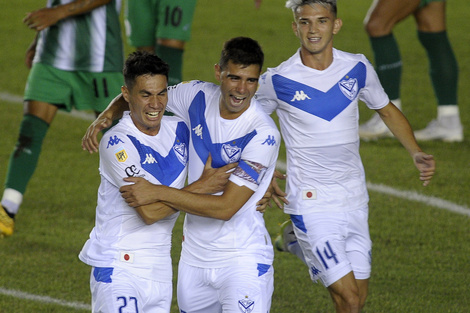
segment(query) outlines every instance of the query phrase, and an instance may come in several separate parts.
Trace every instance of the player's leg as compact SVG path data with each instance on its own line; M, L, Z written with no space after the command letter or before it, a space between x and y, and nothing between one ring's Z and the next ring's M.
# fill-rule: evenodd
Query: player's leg
M160 57L168 63L170 67L169 80L169 85L174 85L182 81L182 74L183 58L185 43L190 39L192 22L196 4L196 0L160 0L158 10L158 23L156 35L157 39L155 51Z
M24 115L20 126L18 139L9 161L5 183L5 187L1 201L2 207L0 215L0 233L4 235L12 235L14 224L13 218L18 213L27 186L36 168L44 139L48 130L50 124L53 120L58 108L50 103L61 103L62 99L67 98L69 90L65 84L61 82L55 70L50 67L39 64L35 64L29 74L24 97ZM53 93L49 92L52 90L56 91Z
M218 298L218 291L212 286L211 281L213 274L211 269L200 268L191 266L180 260L178 267L177 292L177 302L181 313L217 313L222 312L222 307Z
M437 116L437 120L433 121L423 130L416 131L415 135L418 140L433 140L437 139L447 141L463 141L463 128L460 119L457 101L458 77L458 64L446 32L445 17L446 1L432 1L419 9L415 14L415 18L417 23L419 41L426 50L429 61L429 70L434 92L436 96L438 105Z
M395 25L412 14L418 9L420 0L375 0L369 10L364 21L366 31L369 37L374 56L375 66L378 76L385 91L393 103L401 110L400 92L400 88L402 68L402 63L398 45L392 31ZM393 136L377 113L367 122L359 127L360 138L367 140Z
M237 313L241 312L261 313L270 312L271 300L274 289L274 271L272 265L266 264L258 264L248 260L246 263L242 263L222 269L217 269L217 277L215 281L215 285L219 292L219 300L222 305L222 312L227 313Z
M157 25L157 21L156 17L159 11L157 11L159 0L131 0L126 1L125 14L125 27L128 43L132 46L137 48L137 50L144 50L155 54L156 31Z
M90 281L90 287L92 298L92 312L139 312L168 313L170 312L172 296L172 286L171 282L166 283L149 280L132 274L125 270L117 268L101 268L93 267L91 272Z

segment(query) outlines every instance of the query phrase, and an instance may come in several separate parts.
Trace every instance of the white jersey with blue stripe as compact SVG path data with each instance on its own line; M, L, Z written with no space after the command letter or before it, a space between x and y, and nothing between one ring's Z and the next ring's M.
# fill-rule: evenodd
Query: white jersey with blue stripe
M136 211L125 202L119 191L120 186L129 184L122 179L128 177L142 177L154 184L159 184L179 188L183 187L186 181L189 139L189 131L185 123L176 117L163 116L159 133L154 136L146 135L137 129L130 118L129 112L125 112L124 116L117 125L105 133L100 143L100 166L101 182L98 192L95 227L92 231L79 256L82 261L92 266L99 267L117 267L124 268L139 276L157 281L171 282L172 276L172 270L170 253L172 229L179 214L175 214L151 225L146 225Z
M368 200L364 171L359 152L358 118L359 120L358 101L363 101L370 109L379 109L387 105L389 101L370 62L362 54L353 54L333 49L333 63L326 69L321 71L305 66L302 62L299 51L277 67L268 69L261 77L256 97L267 113L277 112L287 152L287 188L289 205L285 205L285 212L291 214L302 214L326 211L349 211L367 206Z
M270 237L265 227L263 215L256 211L256 204L264 195L270 183L276 163L279 147L280 135L274 122L261 108L254 99L247 110L238 118L231 120L224 119L220 115L219 103L221 94L220 86L202 81L191 81L169 88L168 109L185 120L190 128L190 139L188 179L190 183L198 179L202 173L209 154L211 154L213 167L220 167L230 163L239 162L239 165L230 177L230 181L240 186L246 186L255 192L247 202L230 220L226 221L186 214L184 229L184 239L181 259L191 265L204 268L223 267L246 260L272 265L273 253Z

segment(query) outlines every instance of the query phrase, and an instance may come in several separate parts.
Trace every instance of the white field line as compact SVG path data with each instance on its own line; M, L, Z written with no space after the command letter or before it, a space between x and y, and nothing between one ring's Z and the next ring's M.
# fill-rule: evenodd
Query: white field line
M86 310L91 311L91 305L82 303L74 302L70 302L66 301L45 296L42 296L31 294L16 290L7 289L0 287L0 294L14 297L19 299L30 300L50 304L56 304L61 306L79 310Z
M458 205L448 201L435 197L423 195L413 191L403 191L387 186L380 184L375 184L368 182L367 186L369 190L394 196L400 198L423 203L441 209L443 209L470 217L470 208ZM0 287L0 294L9 295L18 298L39 301L39 302L52 303L77 309L91 309L90 305L81 303L69 302L48 297L34 295L18 291L6 289ZM0 92L0 100L16 103L22 103L23 101L21 96L14 95L4 92ZM91 121L94 120L94 115L77 111L73 111L69 114L78 118ZM285 172L286 168L286 163L282 161L278 161L277 166L278 169Z

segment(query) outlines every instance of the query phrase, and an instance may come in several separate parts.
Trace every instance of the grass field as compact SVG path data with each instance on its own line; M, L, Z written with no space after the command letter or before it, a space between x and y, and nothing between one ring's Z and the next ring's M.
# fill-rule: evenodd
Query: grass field
M468 210L470 203L470 112L469 108L470 88L470 27L468 20L470 8L465 0L448 1L448 21L449 35L459 62L460 70L459 102L466 140L462 143L423 142L422 148L436 157L438 169L431 186L423 188L410 158L395 139L361 143L361 152L369 183L389 186L399 191L413 192L434 199L428 204L374 191L370 192L370 229L373 242L373 271L370 283L370 294L364 312L470 312L470 217L438 208L440 198ZM80 140L90 121L62 114L57 116L45 140L39 165L25 195L24 203L18 215L14 236L0 241L0 313L59 312L85 312L90 302L89 281L89 267L80 262L77 256L94 223L97 188L99 184L98 157L81 151ZM238 35L251 36L260 42L266 54L266 67L275 66L293 54L299 45L290 28L291 13L283 7L284 0L265 0L260 10L255 10L251 0L199 0L194 22L192 40L188 43L185 57L184 78L214 81L213 69L224 41ZM34 35L21 22L25 12L43 5L45 1L19 0L3 3L0 12L0 144L0 179L4 179L9 156L15 142L23 108L12 95L21 96L28 72L23 64L24 52ZM397 27L396 36L401 48L404 66L402 95L403 109L415 130L424 127L436 114L436 103L429 80L425 53L417 40L413 19L408 19ZM275 288L271 313L334 312L329 296L323 287L310 281L307 270L294 256L283 253L275 253ZM371 0L339 0L339 14L345 25L334 41L337 48L363 54L372 58L368 40L362 27L362 21ZM267 227L274 239L279 224L287 218L279 209L270 209L265 216ZM178 220L174 233L173 259L176 266L180 249L182 219ZM373 113L361 106L361 121L368 119ZM178 312L175 299L172 312Z

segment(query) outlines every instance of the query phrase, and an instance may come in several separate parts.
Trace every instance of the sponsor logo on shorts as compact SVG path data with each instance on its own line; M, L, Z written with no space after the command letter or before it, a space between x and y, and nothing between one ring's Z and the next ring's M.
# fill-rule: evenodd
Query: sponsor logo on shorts
M249 313L253 311L254 307L255 304L253 300L249 299L248 295L246 295L245 298L238 301L238 306L241 312L245 313Z

